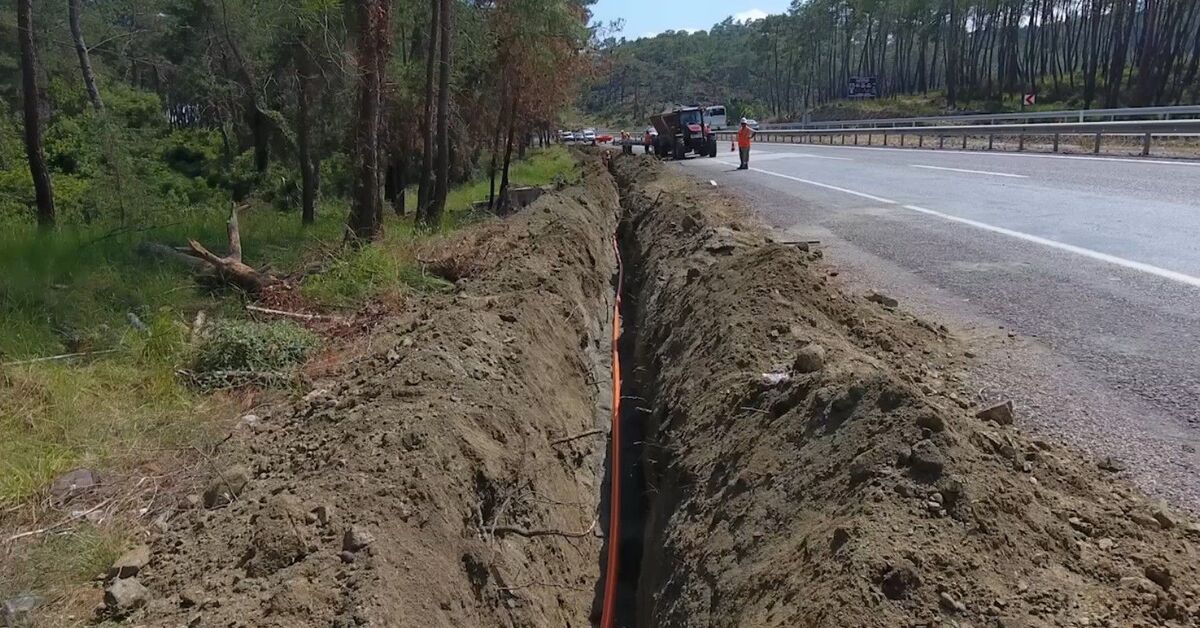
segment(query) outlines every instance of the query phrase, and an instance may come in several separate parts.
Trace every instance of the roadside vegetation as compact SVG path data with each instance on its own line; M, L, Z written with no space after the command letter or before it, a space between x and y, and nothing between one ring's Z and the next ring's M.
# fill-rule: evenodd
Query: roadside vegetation
M578 91L573 83L587 39L585 4L571 0L529 0L487 9L446 0L399 4L389 0L258 3L239 0L174 0L40 3L19 0L0 10L0 65L20 70L0 76L0 556L0 603L31 592L43 603L75 604L80 584L104 569L138 529L153 523L139 514L172 495L241 417L271 395L295 391L299 367L330 341L309 314L351 318L372 303L451 286L424 271L414 252L422 241L482 218L506 203L508 188L573 181L579 174L567 149L548 145L560 110ZM101 485L82 492L57 492L52 482L79 468L96 475ZM233 257L248 270L271 281L250 287L238 282ZM247 306L282 310L298 317L248 311ZM229 236L231 214L236 217L239 248ZM214 254L207 260L189 241Z

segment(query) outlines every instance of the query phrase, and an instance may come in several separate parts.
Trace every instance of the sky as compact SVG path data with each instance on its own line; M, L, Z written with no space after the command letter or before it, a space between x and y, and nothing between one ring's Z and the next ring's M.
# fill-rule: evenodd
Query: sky
M608 23L618 18L625 19L624 30L619 34L629 39L653 35L666 30L704 30L732 15L738 21L761 18L769 14L786 12L792 0L599 0L592 8L594 22Z

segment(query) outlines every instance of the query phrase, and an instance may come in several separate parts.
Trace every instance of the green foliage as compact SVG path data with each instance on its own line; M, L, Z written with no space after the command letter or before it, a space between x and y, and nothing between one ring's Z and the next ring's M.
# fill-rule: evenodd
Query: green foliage
M366 298L377 294L387 285L399 282L398 266L379 246L367 246L345 252L334 259L325 270L307 277L301 287L302 295L322 306L338 308L348 307L361 302Z
M302 363L318 343L316 336L304 328L289 322L262 322L231 320L224 320L215 324L197 348L191 362L192 369L200 374L227 371L288 372Z

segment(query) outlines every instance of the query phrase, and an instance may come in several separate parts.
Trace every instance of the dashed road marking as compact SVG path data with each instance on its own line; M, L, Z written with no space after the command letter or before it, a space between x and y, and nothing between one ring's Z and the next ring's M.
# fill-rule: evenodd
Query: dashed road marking
M978 170L944 167L928 165L910 164L914 168L948 171L963 173L1015 178L1028 178L1027 175Z

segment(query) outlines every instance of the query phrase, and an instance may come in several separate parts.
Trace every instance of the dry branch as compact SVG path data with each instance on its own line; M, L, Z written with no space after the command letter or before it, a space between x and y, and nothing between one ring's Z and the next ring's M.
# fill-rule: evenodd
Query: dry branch
M496 526L491 529L492 534L501 534L505 533L512 534L528 538L532 538L546 536L555 536L567 538L580 538L588 536L592 534L596 527L596 520L593 520L592 524L588 529L581 532L570 532L554 529L529 529L513 526Z
M576 440L592 436L606 433L605 430L599 429L594 429L582 433L558 439L551 441L550 445L555 446Z
M316 320L339 321L344 320L342 317L329 315L310 314L294 312L268 308L252 305L247 305L246 309L252 312L294 318L302 320Z

